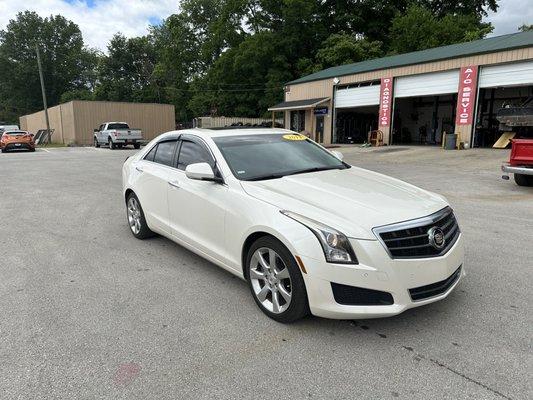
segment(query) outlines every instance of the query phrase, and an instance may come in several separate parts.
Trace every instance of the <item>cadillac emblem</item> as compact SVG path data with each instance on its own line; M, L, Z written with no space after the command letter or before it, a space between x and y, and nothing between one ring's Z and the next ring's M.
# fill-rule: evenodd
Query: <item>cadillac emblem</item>
M432 227L432 228L428 230L427 235L428 233L429 244L432 245L435 249L440 250L445 246L445 239L444 232L438 227Z

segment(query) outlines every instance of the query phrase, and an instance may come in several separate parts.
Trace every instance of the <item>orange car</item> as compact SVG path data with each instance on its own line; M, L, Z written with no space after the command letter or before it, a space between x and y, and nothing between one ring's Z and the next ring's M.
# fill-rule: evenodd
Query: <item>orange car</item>
M16 130L11 131L6 131L1 135L0 140L0 148L2 152L6 152L10 150L19 149L26 149L32 152L35 151L35 144L34 140L33 135L26 131Z

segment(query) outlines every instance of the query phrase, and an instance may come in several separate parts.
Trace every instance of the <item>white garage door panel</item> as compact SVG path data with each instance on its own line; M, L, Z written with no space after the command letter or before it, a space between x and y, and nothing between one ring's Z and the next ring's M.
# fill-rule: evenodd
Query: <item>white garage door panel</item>
M366 86L355 88L337 90L335 94L335 108L347 108L376 105L379 105L380 85L375 85L373 86Z
M522 85L533 84L533 61L517 63L491 66L481 68L479 79L479 87L482 88L504 86Z
M459 77L459 70L453 70L451 71L447 71L400 77L395 80L393 93L395 98L433 95L455 93L458 91Z

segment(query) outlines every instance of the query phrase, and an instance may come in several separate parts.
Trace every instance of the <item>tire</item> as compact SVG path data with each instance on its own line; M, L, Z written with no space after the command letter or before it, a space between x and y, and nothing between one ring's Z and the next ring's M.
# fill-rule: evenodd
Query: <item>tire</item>
M2 153L6 153L9 151L5 148L3 148L2 151Z
M135 148L133 149L140 149L140 143L134 143L133 147Z
M263 236L253 243L247 254L245 268L245 275L253 298L260 309L269 317L279 322L290 323L302 318L309 314L309 308L307 294L304 281L299 268L291 252L278 240L270 236ZM272 271L271 259L273 255L275 260L275 267ZM263 256L264 265L258 258L259 254ZM265 269L267 273L265 278Z
M130 193L127 198L126 202L126 206L128 225L133 235L138 239L145 239L150 237L154 235L154 234L149 228L147 224L141 204L137 197L134 193Z
M31 152L35 152L35 148L30 148L29 151Z
M96 148L100 148L100 145L96 137L94 139L94 147Z
M108 138L108 145L111 150L117 149L116 148L116 144L112 142L111 138Z
M525 174L519 174L515 173L514 176L515 183L520 186L533 186L533 176L523 175Z

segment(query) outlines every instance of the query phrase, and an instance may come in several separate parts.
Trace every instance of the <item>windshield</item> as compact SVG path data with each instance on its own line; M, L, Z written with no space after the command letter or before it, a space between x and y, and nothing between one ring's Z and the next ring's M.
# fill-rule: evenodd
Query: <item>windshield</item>
M258 180L279 178L288 175L332 169L344 169L349 167L330 153L320 147L310 140L298 134L261 134L255 135L232 136L213 138L235 176L241 180Z
M6 131L8 132L4 132L4 134L9 135L25 135L28 133L25 131Z
M110 123L112 124L108 124L108 128L106 128L110 130L113 129L129 129L129 128L128 124L124 123Z

